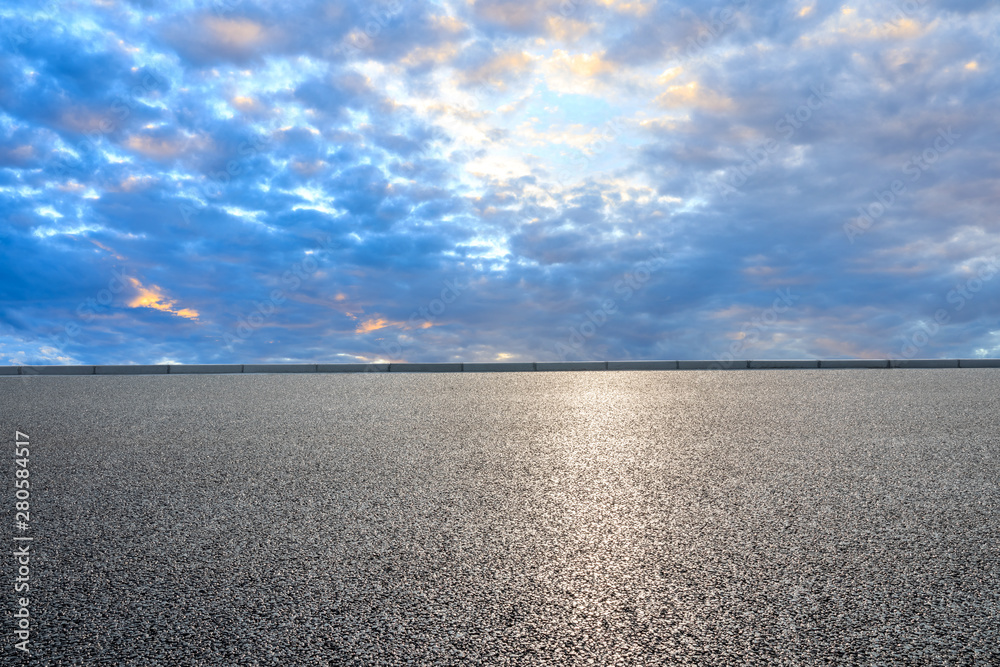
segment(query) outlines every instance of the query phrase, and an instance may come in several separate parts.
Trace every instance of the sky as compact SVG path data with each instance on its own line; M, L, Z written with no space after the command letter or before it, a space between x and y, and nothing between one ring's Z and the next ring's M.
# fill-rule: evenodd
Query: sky
M666 359L919 358L1000 357L1000 75L1000 5L983 0L650 2L646 0L467 0L415 2L118 1L26 3L4 0L0 13L0 364L72 364Z

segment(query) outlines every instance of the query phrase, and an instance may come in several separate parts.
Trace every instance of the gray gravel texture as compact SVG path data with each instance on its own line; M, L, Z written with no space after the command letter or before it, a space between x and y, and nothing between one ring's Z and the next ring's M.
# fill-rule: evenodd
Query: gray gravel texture
M10 445L15 427L31 436L33 665L643 665L1000 664L1000 369L888 371L795 371L166 376L158 377L21 377L0 379L0 424ZM5 496L13 522L13 451L3 460ZM8 610L2 659L17 665ZM5 608L13 609L12 588L3 582Z

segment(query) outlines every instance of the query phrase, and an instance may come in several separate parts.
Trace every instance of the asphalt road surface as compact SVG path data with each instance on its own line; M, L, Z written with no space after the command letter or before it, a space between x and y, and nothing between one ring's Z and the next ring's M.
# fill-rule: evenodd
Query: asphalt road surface
M4 664L71 665L488 665L1000 664L1000 369L556 373L25 377L0 378L0 425L5 433L6 553L17 535L31 534L29 661L14 646L14 565L4 566ZM14 528L15 428L30 436L30 529Z

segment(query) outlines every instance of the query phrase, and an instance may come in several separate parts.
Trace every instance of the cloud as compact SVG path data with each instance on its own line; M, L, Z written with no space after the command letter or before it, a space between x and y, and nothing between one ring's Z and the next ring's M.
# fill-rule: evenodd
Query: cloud
M243 17L225 18L207 14L175 18L161 28L161 38L187 60L199 64L209 64L230 61L244 64L261 57L269 51L280 47L283 37L279 28L269 27L265 22Z
M687 83L669 86L656 100L658 104L667 109L686 108L697 108L712 111L725 111L731 109L733 105L733 101L713 91L705 89L698 81L691 81Z
M499 28L514 32L525 34L537 33L543 31L548 13L556 11L559 7L559 3L552 0L475 0L471 3L474 17L485 26Z
M163 293L162 289L154 285L147 287L141 284L138 279L130 277L129 281L137 293L128 303L129 308L150 308L188 319L198 320L198 311L188 308L175 309L176 300L167 298Z
M486 61L472 68L464 70L461 75L464 86L489 86L504 91L510 83L523 78L529 71L534 59L526 52L509 51L498 54Z
M92 5L53 18L18 9L4 17L14 39L0 56L0 282L0 355L6 363L125 363L133 361L523 360L573 358L724 358L902 354L941 309L949 316L914 354L939 357L996 354L1000 281L979 274L1000 251L994 109L997 9L989 3L926 3L899 16L895 5L834 6L827 3L519 2L241 4L225 7ZM867 217L862 235L844 231Z

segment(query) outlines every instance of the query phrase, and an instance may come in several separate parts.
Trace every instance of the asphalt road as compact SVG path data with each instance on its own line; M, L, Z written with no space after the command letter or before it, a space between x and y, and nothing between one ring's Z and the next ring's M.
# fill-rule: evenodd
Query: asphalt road
M13 526L14 429L30 435L31 525L31 665L305 665L1000 664L1000 369L573 373L24 377L0 378L0 407L9 526ZM15 664L12 581L0 581L4 596L3 664ZM15 529L5 529L8 552Z

